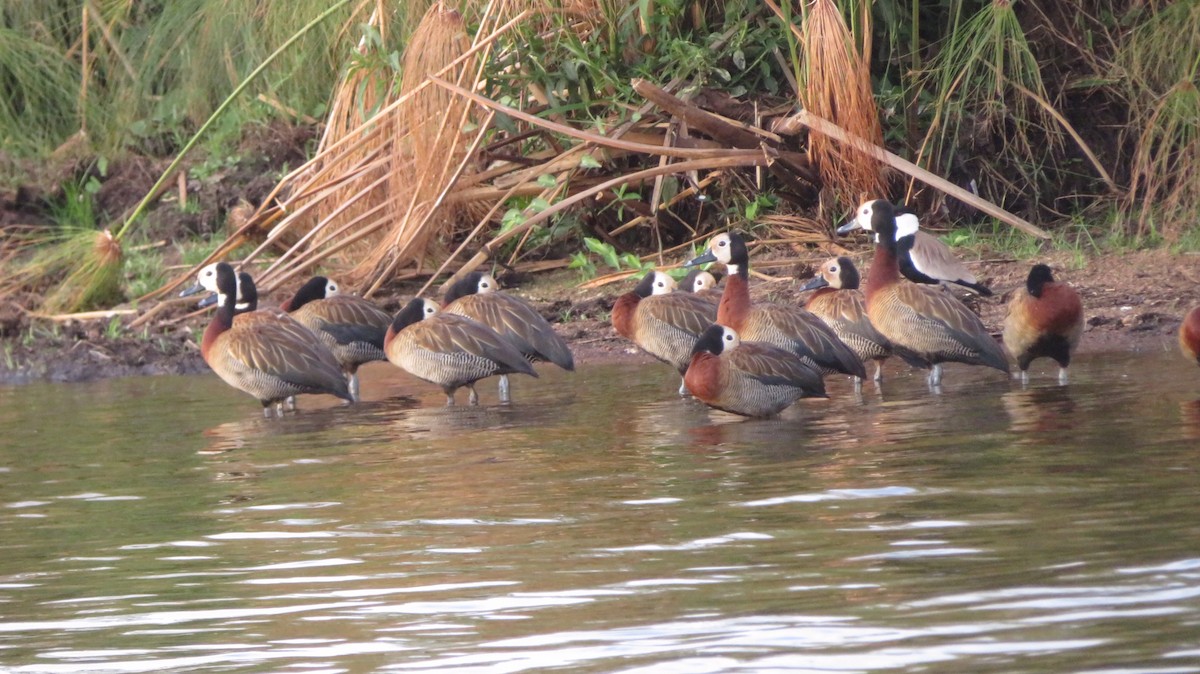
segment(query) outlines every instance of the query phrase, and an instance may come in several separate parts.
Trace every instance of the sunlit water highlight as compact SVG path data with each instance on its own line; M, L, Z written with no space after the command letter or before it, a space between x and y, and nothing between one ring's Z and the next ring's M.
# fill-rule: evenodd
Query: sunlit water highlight
M554 668L598 672L1197 672L1200 667L1200 374L1171 354L1083 356L1066 388L1044 374L1024 390L993 372L950 367L941 396L927 392L922 376L900 372L856 400L847 382L831 378L829 401L805 401L773 421L743 421L674 395L678 382L663 366L602 366L514 381L515 406L443 409L441 393L380 365L363 372L365 404L347 408L304 399L298 415L263 421L254 402L209 376L126 379L82 385L31 385L0 390L0 671L35 673L227 671L508 673ZM494 383L483 382L484 403L495 401Z

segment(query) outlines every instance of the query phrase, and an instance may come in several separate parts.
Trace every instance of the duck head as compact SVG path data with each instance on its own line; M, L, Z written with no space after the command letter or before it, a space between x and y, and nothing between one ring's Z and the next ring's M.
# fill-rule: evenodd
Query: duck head
M740 343L740 339L736 331L729 327L718 324L713 324L707 328L697 341L692 350L693 355L703 352L707 352L719 356L724 352L736 348Z
M1026 288L1030 295L1036 298L1040 298L1042 294L1045 284L1055 282L1050 267L1044 264L1036 264L1031 269L1027 277L1026 284Z
M642 298L649 297L653 295L664 295L673 292L676 286L675 280L665 273L657 270L651 270L644 276L635 288L633 292Z
M726 265L728 274L734 275L748 269L748 252L743 238L737 232L727 232L716 235L710 240L706 252L684 264L689 267L711 262L720 262Z
M844 256L832 258L822 263L817 275L802 287L800 291L805 291L825 287L831 287L837 289L858 289L860 282L860 275L852 260Z

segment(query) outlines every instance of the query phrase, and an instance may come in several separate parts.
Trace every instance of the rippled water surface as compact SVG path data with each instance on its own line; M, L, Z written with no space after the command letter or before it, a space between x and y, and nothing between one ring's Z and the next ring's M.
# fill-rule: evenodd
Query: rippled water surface
M942 395L930 395L920 376L901 373L856 400L846 382L832 379L830 401L804 401L775 421L742 421L675 396L678 380L663 366L598 366L514 381L514 407L441 408L441 393L380 365L364 370L365 404L347 408L302 399L299 414L263 421L255 402L209 376L140 378L75 385L31 385L0 390L0 670L19 672L271 671L276 672L514 672L549 669L603 672L1200 672L1200 372L1172 352L1152 355L1082 357L1065 388L1044 374L1024 390L995 373L949 366ZM485 404L496 400L491 381L480 385Z

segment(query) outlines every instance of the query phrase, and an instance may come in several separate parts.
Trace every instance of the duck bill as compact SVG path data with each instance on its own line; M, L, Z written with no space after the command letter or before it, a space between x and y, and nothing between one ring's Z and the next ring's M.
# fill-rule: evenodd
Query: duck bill
M197 304L197 308L206 308L216 304L218 300L218 295L215 293L213 293L208 296L200 300Z
M718 257L710 250L684 263L684 267L691 267L707 263L716 262Z
M839 235L845 235L861 227L857 220L852 220L843 224L836 229L836 233Z
M816 276L808 281L805 285L800 288L800 292L814 290L820 288L828 287L829 285L828 281L822 276Z
M186 297L198 294L204 291L205 289L201 284L196 284L183 290L179 293L178 297Z

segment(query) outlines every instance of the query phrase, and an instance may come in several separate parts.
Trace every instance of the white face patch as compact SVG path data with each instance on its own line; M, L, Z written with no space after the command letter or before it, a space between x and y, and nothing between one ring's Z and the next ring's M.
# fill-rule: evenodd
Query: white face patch
M662 272L655 271L652 289L652 295L663 295L668 294L673 291L676 285L675 281L668 275Z
M484 294L493 292L499 289L498 283L492 275L488 274L484 274L480 279L477 288L477 292L480 294Z
M216 283L216 262L203 268L199 271L197 276L198 284L207 290L215 292L217 290Z
M325 288L325 297L327 298L335 296L339 294L339 289L336 283L332 281L328 281Z

